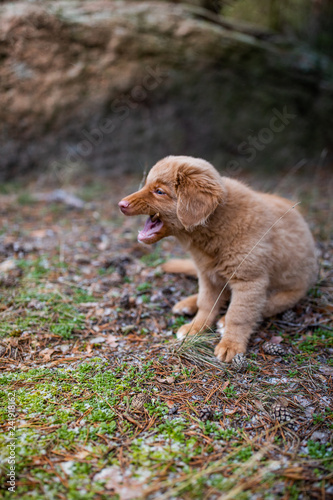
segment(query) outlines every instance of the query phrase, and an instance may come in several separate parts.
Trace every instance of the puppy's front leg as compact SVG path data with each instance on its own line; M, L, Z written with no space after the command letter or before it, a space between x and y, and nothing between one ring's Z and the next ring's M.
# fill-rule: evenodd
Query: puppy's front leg
M224 295L217 300L219 294L223 286L219 287L213 284L205 277L199 275L199 291L197 299L197 306L198 310L197 313L191 322L182 326L177 332L177 338L182 339L188 334L192 335L205 330L212 326L215 320L221 306L225 301L225 297Z
M221 340L215 350L215 355L222 361L230 362L237 353L245 353L250 336L256 325L261 319L263 310L267 299L267 291L268 279L259 279L251 282L237 281L231 284L232 294L232 298L226 316L219 322L219 326L223 331Z

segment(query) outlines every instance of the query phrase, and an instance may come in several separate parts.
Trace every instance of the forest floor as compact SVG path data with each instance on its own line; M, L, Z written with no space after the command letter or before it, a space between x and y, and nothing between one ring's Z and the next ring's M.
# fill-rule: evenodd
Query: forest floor
M134 498L231 499L333 499L333 310L332 257L333 241L329 231L332 224L332 188L322 172L318 177L289 179L278 186L280 193L301 199L301 207L315 235L320 255L320 275L317 284L293 310L264 322L253 336L247 354L248 365L243 373L226 364L212 366L210 356L199 365L194 352L176 343L174 332L187 318L173 316L171 308L174 303L197 289L196 279L162 274L160 264L171 256L184 256L173 239L167 239L152 247L138 245L135 236L144 218L127 218L119 213L116 203L121 197L137 189L138 181L135 177L113 180L90 180L64 188L85 201L80 207L70 207L76 201L37 184L10 183L0 186L0 351L1 497L27 499L130 499ZM273 178L257 181L253 175L248 181L264 189L274 189L278 182ZM264 341L284 347L282 354L271 355L264 352ZM10 475L15 485L11 491Z

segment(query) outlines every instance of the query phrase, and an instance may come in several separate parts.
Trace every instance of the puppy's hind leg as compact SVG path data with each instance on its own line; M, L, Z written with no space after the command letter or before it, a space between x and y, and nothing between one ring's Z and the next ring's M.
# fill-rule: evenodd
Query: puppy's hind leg
M198 295L199 294L194 294L178 302L173 306L172 311L174 314L181 315L187 315L192 316L197 313L198 307L197 303Z
M189 276L197 277L198 273L194 263L191 259L170 259L161 266L164 272L175 274L180 274L182 273Z
M287 291L279 292L274 293L268 296L267 302L263 311L263 317L268 317L273 316L293 307L306 293L306 290L302 289L296 289Z

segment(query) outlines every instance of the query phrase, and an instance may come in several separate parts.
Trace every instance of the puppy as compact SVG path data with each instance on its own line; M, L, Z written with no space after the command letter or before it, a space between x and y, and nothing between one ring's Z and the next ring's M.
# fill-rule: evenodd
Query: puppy
M305 220L291 202L278 196L254 191L240 182L220 175L211 164L202 159L183 156L170 156L161 160L150 170L143 188L137 192L128 196L119 202L120 210L127 216L145 214L149 216L144 227L138 234L138 241L148 244L154 243L165 237L173 235L179 240L185 250L190 252L194 263L180 260L164 264L167 271L197 274L199 281L199 293L177 303L173 309L174 313L194 315L193 320L179 329L176 335L181 338L188 334L195 334L213 326L220 310L230 300L226 315L219 320L218 327L222 334L221 340L214 351L219 360L230 362L236 353L244 353L251 334L262 318L274 315L294 306L315 282L317 273L317 266L314 241Z

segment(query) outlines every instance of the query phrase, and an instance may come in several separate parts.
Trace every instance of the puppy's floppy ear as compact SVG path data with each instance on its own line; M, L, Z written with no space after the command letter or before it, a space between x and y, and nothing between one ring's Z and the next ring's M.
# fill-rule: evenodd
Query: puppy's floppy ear
M195 167L185 165L178 171L176 184L177 200L177 214L178 218L187 231L198 225L204 224L207 219L215 210L224 197L223 185L217 172L204 171Z

